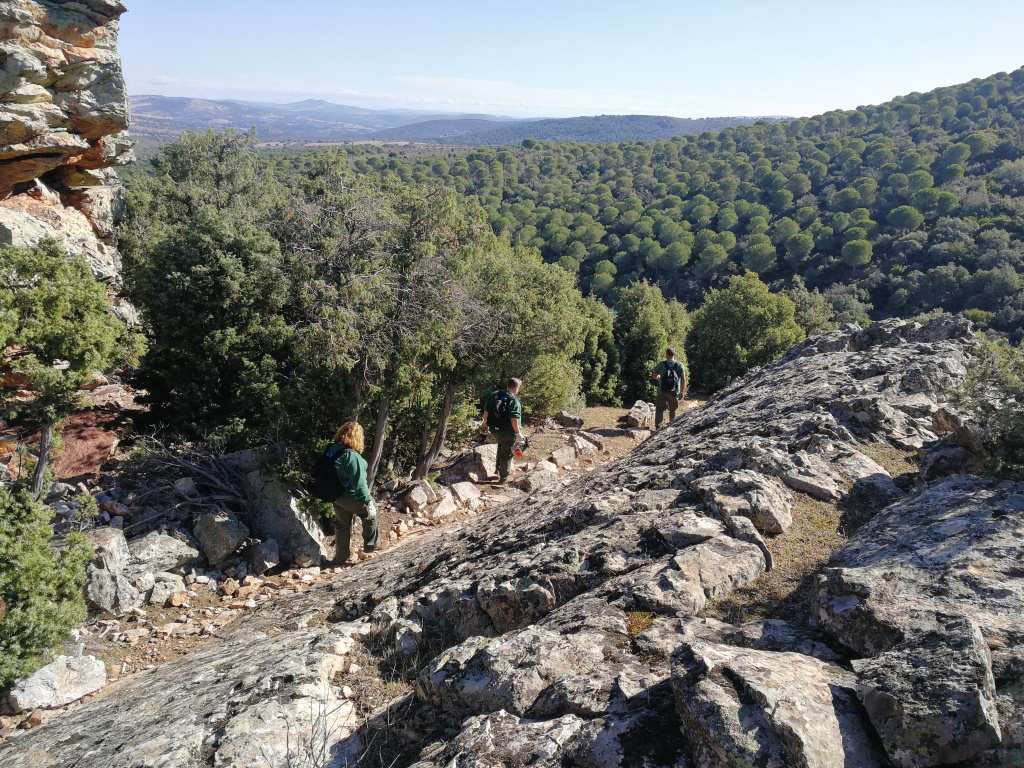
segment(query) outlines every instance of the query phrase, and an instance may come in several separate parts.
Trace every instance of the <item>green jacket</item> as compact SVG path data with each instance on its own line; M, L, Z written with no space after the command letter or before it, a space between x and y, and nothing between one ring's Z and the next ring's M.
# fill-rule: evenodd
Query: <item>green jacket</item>
M675 371L678 376L678 384L675 392L676 396L680 395L685 385L686 377L686 373L682 364L675 360L663 360L655 369L655 373L659 374L659 390L664 391L660 385L661 378L665 376L670 369Z
M523 414L521 401L505 389L499 389L490 393L484 398L482 410L488 414L488 427L491 432L510 434L514 432L511 422L516 421L521 427ZM509 398L508 409L508 424L494 424L493 417L498 400L503 396Z
M329 449L329 456L333 456L335 466L340 485L343 490L342 497L347 497L355 499L365 504L369 504L372 499L367 482L367 462L358 452L336 443Z

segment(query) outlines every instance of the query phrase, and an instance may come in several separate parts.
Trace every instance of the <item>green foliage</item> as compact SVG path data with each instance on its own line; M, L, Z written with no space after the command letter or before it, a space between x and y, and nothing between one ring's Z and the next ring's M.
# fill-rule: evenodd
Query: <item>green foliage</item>
M916 229L923 223L924 219L923 215L912 206L904 205L893 209L889 214L888 219L889 223L895 228L905 230L912 230Z
M614 315L603 303L592 297L582 300L580 316L583 321L583 343L577 361L582 379L582 393L587 405L617 405L620 386L620 367L619 352L614 333Z
M529 414L536 417L550 416L564 408L576 409L583 404L582 379L579 366L574 361L559 354L544 354L536 358L523 376L523 385L521 395L524 403L529 403Z
M694 314L687 344L687 350L694 386L706 392L715 391L753 367L771 362L781 356L786 349L805 338L805 333L796 320L796 310L793 300L782 294L774 294L753 272L731 278L726 288L710 290L705 302Z
M689 315L680 303L666 300L656 286L642 281L621 289L618 296L614 324L615 339L621 352L622 399L629 404L639 399L651 400L656 393L650 378L655 366L662 360L668 347L674 348L680 361L685 365L685 342L690 324Z
M126 332L122 324L112 315L106 289L92 275L84 258L68 256L55 241L49 240L34 248L0 247L0 350L5 350L1 369L17 374L24 381L20 387L36 393L38 398L22 407L35 416L52 422L66 415L74 405L73 396L91 374L108 370L117 363L130 361L140 350L139 338Z
M817 290L808 290L803 280L798 276L793 278L792 285L785 293L794 304L795 312L795 319L808 337L837 329L835 314L832 305L827 298Z
M955 394L954 400L981 439L982 446L991 458L991 471L1018 477L1024 475L1024 347L1011 345L1004 340L984 340L970 363L965 381Z
M0 598L7 612L0 612L0 691L45 663L48 654L58 649L70 630L86 618L82 591L85 579L85 566L92 555L83 538L73 535L58 553L50 546L52 533L49 508L35 501L26 490L0 487Z
M113 314L106 288L94 278L84 258L69 256L54 240L45 240L34 248L0 247L0 374L14 374L10 378L0 375L0 410L10 420L38 421L43 427L33 488L36 493L41 493L45 484L51 440L56 424L74 409L76 393L91 375L109 370L117 365L134 363L143 347L141 336L127 329ZM33 392L33 398L13 398L3 382L9 380L16 388Z
M210 208L201 208L187 226L176 227L141 258L127 264L126 281L129 298L142 310L151 346L135 381L159 417L189 437L201 437L218 430L227 438L229 447L242 433L269 429L276 421L271 404L280 397L282 384L298 363L293 358L298 339L284 316L289 290L278 243L252 225L233 222Z
M579 398L581 383L578 361L587 340L607 352L608 322L583 300L569 271L545 263L536 252L495 235L481 206L447 188L354 178L346 165L322 156L288 173L273 174L270 161L245 140L231 134L185 137L154 161L151 175L132 182L126 225L126 287L142 314L152 344L136 379L147 390L153 419L175 433L226 449L273 442L304 458L310 445L346 418L359 417L368 431L371 470L388 464L395 472L427 471L430 457L481 391L512 375L525 378L525 408L543 416ZM589 369L588 385L598 394L616 385L612 354L603 365ZM578 229L597 225L582 218Z
M845 263L851 267L856 268L863 267L870 263L872 255L872 247L870 242L864 239L853 239L845 243L842 249L842 258Z
M1003 265L1024 274L1024 134L1019 130L1024 78L1019 70L872 106L783 123L727 127L717 133L646 142L594 145L539 141L528 147L416 150L361 145L322 151L343 159L361 173L382 178L390 174L436 179L482 201L494 230L538 248L545 260L572 269L586 290L613 305L617 290L643 278L659 286L666 295L697 306L708 287L717 287L746 268L775 281L800 276L810 289L851 288L875 316L908 316L936 307L955 313L971 307L975 274ZM1019 339L1024 333L1024 297L1004 295L984 309L993 313L993 328ZM982 259L965 256L980 252L985 231L996 227L1011 234L1007 247ZM931 293L932 273L955 265L965 270L946 293ZM944 219L954 219L971 233L954 245L945 239ZM277 172L305 162L302 155L280 154ZM907 250L906 233L921 234L920 249ZM595 269L604 260L616 264L616 273ZM774 261L765 242L754 235L767 235L775 248ZM448 172L438 175L431 169L442 159ZM601 228L576 219L590 216ZM727 233L737 239L733 244L719 237Z

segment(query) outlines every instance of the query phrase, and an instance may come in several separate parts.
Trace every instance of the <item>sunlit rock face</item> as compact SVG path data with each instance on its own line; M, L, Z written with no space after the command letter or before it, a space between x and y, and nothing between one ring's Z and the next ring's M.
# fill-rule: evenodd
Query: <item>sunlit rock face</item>
M71 252L85 256L97 277L111 282L117 279L119 266L113 238L120 191L113 168L132 160L132 145L126 134L129 118L121 61L117 48L119 16L127 9L117 0L4 0L0 2L0 244L31 245L46 237L56 237Z

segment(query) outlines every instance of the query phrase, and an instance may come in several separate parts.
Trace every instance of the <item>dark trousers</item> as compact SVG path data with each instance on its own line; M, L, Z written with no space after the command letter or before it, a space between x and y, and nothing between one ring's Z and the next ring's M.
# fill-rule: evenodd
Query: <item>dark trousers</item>
M669 412L669 422L675 419L679 401L678 396L672 392L659 392L656 402L655 427L660 428L666 408Z
M341 497L334 502L335 514L335 530L336 542L335 563L341 564L348 560L351 554L350 549L351 530L354 515L360 517L362 521L364 551L373 551L377 547L379 534L376 514L371 512L367 505L350 497Z
M516 439L515 433L497 433L495 436L497 440L498 449L496 462L499 479L505 481L510 473L513 457L513 449Z

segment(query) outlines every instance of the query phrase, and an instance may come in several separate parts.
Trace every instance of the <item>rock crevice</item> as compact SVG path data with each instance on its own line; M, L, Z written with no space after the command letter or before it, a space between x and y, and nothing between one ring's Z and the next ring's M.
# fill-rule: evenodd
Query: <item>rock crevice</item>
M238 622L215 644L121 685L118 689L0 747L0 761L15 768L60 765L73 754L81 768L191 765L179 745L216 751L219 766L245 766L258 746L280 752L290 700L310 701L310 681L319 680L323 652L309 650L314 635L354 626L383 669L406 674L414 689L336 740L330 752L341 762L385 738L405 766L479 765L824 766L942 765L957 760L995 766L1015 765L1021 728L1019 597L1024 588L1019 566L1024 491L1016 486L955 477L907 494L865 452L869 443L905 446L935 440L931 415L963 374L974 337L965 322L941 318L924 323L888 322L814 338L774 365L754 372L702 408L681 417L623 458L568 485L541 489L523 500L428 533L303 594L280 598ZM803 513L793 499L801 492L841 502L866 482L883 487L896 501L875 514L822 574L814 605L819 631L772 620L734 626L699 617L708 602L756 580L769 568L770 537L789 535ZM326 613L328 625L316 631L286 629ZM281 669L301 658L306 666L278 687ZM949 745L924 746L930 734L952 735ZM906 374L914 369L929 372L927 386ZM25 761L30 749L50 760Z

